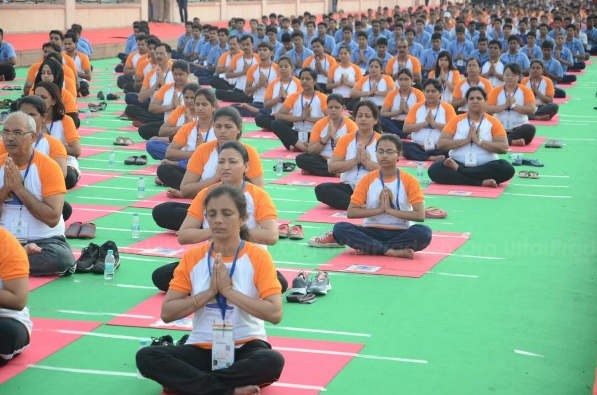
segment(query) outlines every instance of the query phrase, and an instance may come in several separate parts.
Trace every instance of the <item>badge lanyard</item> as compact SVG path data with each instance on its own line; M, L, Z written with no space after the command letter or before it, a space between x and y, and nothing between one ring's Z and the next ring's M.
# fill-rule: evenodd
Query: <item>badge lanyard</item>
M475 132L475 135L476 133L478 137L479 135L479 130L482 123L484 119L485 114L484 112L477 126L477 128ZM470 128L471 123L470 118L470 114L467 114L467 118L469 126L469 130ZM471 141L470 145L472 149L473 142Z
M370 144L373 139L375 135L375 131L373 131L371 136L370 136L369 140L365 146L364 145L365 149ZM359 131L356 132L355 142L358 150L358 143ZM359 171L363 168L365 168L366 167L362 164L360 162L357 166L357 170Z
M400 178L400 174L398 169L396 169L396 173L397 179L396 178L397 185L395 199L395 206L393 202L390 202L391 208L395 209L400 210L399 198L399 194L401 183ZM382 188L385 188L385 184L383 178L382 170L380 168L379 170L379 178L381 182L382 186Z
M23 186L29 173L31 164L34 157L35 151L34 149L33 149L26 169L23 178ZM20 209L19 216L21 216L21 214L23 206L22 202L15 193L14 195L13 193L14 198L13 199L14 203L19 203L20 205Z
M335 143L333 139L331 138L331 134L329 130L329 120L328 123L328 134L330 134L330 141L332 150L336 149L335 148ZM337 128L336 129L336 133L340 130L344 122L344 116L341 116L341 119L339 124Z
M222 295L218 293L215 297L219 308L221 312L223 322L225 320L226 308L226 298ZM234 273L238 256L240 252L244 245L244 240L242 240L236 252L229 274L231 279ZM207 257L207 262L209 274L211 279L212 274L211 263L211 255L213 252L213 241L209 249Z
M434 117L434 121L435 121L439 113L441 105L441 103L438 103L438 108L437 106L436 112ZM433 114L432 109L429 109L425 103L425 108L430 112ZM429 125L427 126L431 129L433 129L431 125Z
M506 101L508 99L508 95L506 91L505 84L503 90ZM513 96L517 93L518 87L518 85L517 85L515 90L510 97L515 97ZM511 110L511 108L509 107L507 108L508 114Z
M371 78L369 75L369 81L368 79L369 85L369 92L371 92L372 91L372 87ZM381 76L380 75L380 80L377 81L375 85L376 89L377 89L379 84L381 80Z
M209 141L208 140L209 134L213 124L213 119L212 119L207 129L206 134L204 141L205 142ZM200 130L200 126L199 122L200 122L198 119L196 126L197 131L198 135L201 133ZM219 154L219 150L218 148L218 152Z
M313 96L311 99L308 103L309 108L311 108L311 105L313 101L316 96L316 92L314 90L313 95ZM304 94L301 94L301 108L303 112L304 110ZM304 127L304 120L303 120L302 123ZM302 112L301 111L301 116L302 116Z
M530 80L531 84L531 87L534 89L539 90L541 83L542 81L543 83L543 79L542 78L536 86L534 86L532 80Z

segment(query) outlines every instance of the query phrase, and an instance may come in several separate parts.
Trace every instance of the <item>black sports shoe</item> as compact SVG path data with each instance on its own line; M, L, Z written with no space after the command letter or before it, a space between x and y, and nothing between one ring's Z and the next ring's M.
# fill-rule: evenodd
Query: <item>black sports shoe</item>
M120 265L119 255L117 245L111 240L104 243L99 249L99 254L92 269L93 273L104 274L105 260L109 249L113 251L115 259L115 266L114 270L118 269Z
M179 346L182 345L186 344L187 341L189 337L189 334L186 334L175 344Z
M91 243L83 249L79 258L76 262L76 273L88 273L92 271L96 261L99 258L100 248L97 244Z
M97 98L100 100L105 100L105 97L103 91L99 91L97 94Z
M151 346L161 346L159 345L166 346L173 346L174 344L172 336L168 335L164 335L159 338L151 337L152 341L150 345Z

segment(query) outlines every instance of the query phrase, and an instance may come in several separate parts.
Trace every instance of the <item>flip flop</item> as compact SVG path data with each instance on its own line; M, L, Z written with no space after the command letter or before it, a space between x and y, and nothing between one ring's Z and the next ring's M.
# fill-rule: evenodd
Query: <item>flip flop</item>
M134 141L129 137L124 137L123 140L123 146L129 146L134 144Z
M104 101L101 102L97 105L99 110L102 111L106 109L107 107L107 103Z
M425 218L443 219L447 217L448 213L447 212L436 207L431 206L433 207L427 207L425 211Z
M562 148L563 146L562 141L557 139L548 139L545 143L545 147L548 148Z
M70 239L77 238L78 238L82 227L82 222L74 222L69 225L65 232L65 237Z
M138 159L138 156L129 156L124 160L124 164L127 165L132 165L136 164L136 160Z
M539 179L539 173L535 171L520 171L519 173L519 177L522 178Z
M117 137L115 141L114 140L113 145L121 146L125 146L126 145L124 141L126 139L123 137Z
M93 223L88 223L90 222L83 224L79 233L79 238L82 239L90 239L95 238L96 234L96 225Z
M147 157L146 155L142 155L137 157L134 164L137 165L147 165Z
M522 159L522 165L537 167L544 167L544 164L540 163L538 159Z

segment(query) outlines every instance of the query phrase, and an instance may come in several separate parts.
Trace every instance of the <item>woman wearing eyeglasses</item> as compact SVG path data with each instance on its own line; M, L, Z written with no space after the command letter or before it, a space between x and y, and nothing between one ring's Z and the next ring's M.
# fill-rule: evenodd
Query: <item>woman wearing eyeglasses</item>
M398 169L396 165L402 152L402 143L397 135L385 134L378 139L375 152L379 169L364 176L357 185L351 197L347 213L347 218L364 218L363 226L359 226L346 222L338 222L333 229L333 240L338 246L347 245L355 249L359 254L376 255L413 259L416 251L422 250L430 244L432 236L431 229L424 225L415 224L412 222L423 222L425 218L424 196L416 177Z
M495 187L513 177L514 169L510 163L498 157L498 154L505 154L508 150L508 142L506 132L498 119L485 113L485 103L488 95L483 88L478 86L473 86L468 89L465 96L469 112L458 115L454 118L444 127L437 144L438 149L449 150L449 158L437 161L428 169L428 175L432 181L441 184Z

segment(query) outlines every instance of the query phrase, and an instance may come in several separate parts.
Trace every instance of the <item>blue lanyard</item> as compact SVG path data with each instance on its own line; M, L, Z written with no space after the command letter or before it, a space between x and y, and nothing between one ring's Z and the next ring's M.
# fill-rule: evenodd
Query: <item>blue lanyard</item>
M391 208L395 209L400 210L399 197L399 193L401 184L400 177L399 169L396 169L396 173L397 179L396 178L397 186L395 196L395 205L394 202L390 202L390 204ZM379 178L382 185L382 188L385 188L385 184L383 178L382 170L380 168L379 171Z
M505 86L504 84L504 90L503 88L504 95L507 101L508 97ZM515 97L513 96L517 93L518 87L518 85L517 85L515 90L512 94L511 97ZM511 108L507 108L507 111L510 112L511 110ZM470 125L470 122L469 123Z
M512 60L512 57L509 53L508 56L509 63L513 63L517 61L518 53L514 55L514 60Z
M24 183L26 179L29 172L32 161L34 157L35 150L32 150L32 153L29 160L25 173L23 177L23 183Z
M207 143L210 132L211 129L214 121L212 119L207 129L206 134L204 141L205 143L206 141ZM197 131L198 135L201 133L200 130L200 126L199 122L200 122L198 119L196 126ZM218 144L218 154L220 150Z
M535 89L539 90L539 88L541 84L542 81L543 83L543 79L540 80L536 87L533 84L531 79L529 79L530 84L531 82L531 87Z
M369 92L371 92L372 88L371 77L370 75L368 79L369 85ZM379 79L375 85L376 89L377 88L381 80L381 75L380 77L380 81Z
M435 116L434 117L434 121L435 121L439 112L441 105L442 104L438 102L438 106L436 110ZM432 109L429 109L425 103L425 108L430 112L433 114ZM434 128L430 125L427 126L431 129L433 129Z
M271 64L268 71L267 77L268 85L269 83L269 79L271 72L272 68ZM258 69L261 70L261 68Z
M408 106L408 101L410 97L412 92L412 87L409 91L408 95L405 100L405 101L407 104ZM400 96L402 99L402 95L400 92Z
M478 137L479 135L479 130L482 123L484 119L485 114L484 112L477 126L475 133ZM470 119L470 114L467 113L467 118L469 126L469 129L471 124ZM473 143L471 140L471 148L473 144Z
M301 94L301 111L303 111L304 107L304 96L305 95ZM310 107L313 101L316 96L316 94L317 93L313 92L313 96L308 103L309 108ZM302 112L301 113L302 115Z
M331 138L331 134L329 130L329 119L328 122L328 134L330 134L330 142L332 150L336 149L335 148L335 143L333 139ZM342 126L344 122L344 116L341 116L341 119L339 124L337 128L336 129L336 133L339 131Z
M364 147L366 149L367 146L369 146L373 139L375 135L375 131L373 131L373 132L369 139L367 143ZM356 132L355 141L358 151L358 143L359 131ZM357 166L357 170L359 171L363 168L365 168L366 167L362 164L360 162Z
M41 140L43 135L43 130L38 136L34 145L34 149L38 147L37 146Z
M220 294L216 294L216 300L222 316L222 320L225 320L226 308L226 298ZM229 273L231 280L235 270L236 264L240 250L244 247L244 240L242 240L236 252L236 253ZM211 255L213 252L213 241L209 249L207 259L207 263L210 279L212 274L211 261Z

